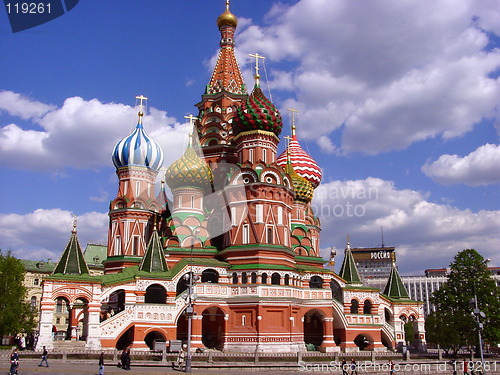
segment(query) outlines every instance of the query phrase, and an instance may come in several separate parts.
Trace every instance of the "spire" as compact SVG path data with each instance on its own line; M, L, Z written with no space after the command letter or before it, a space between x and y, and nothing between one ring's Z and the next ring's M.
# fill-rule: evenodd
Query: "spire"
M389 297L395 299L409 299L408 293L404 285L397 269L394 261L393 260L391 272L387 283L383 293Z
M352 255L350 246L349 237L348 235L347 243L345 251L344 258L340 271L339 275L350 284L362 284L361 279L360 279L356 265Z
M89 273L87 265L84 259L83 255L77 236L77 232L76 228L77 226L76 215L73 221L73 227L70 239L57 265L54 270L53 274L75 274L80 275Z
M139 267L139 270L151 273L154 272L164 272L168 270L168 269L161 243L158 233L156 229L156 222L155 227L150 240L145 254L143 258Z
M220 48L221 47L213 73L209 83L207 86L205 94L215 94L224 91L236 94L246 94L246 88L234 52L234 35L237 24L237 19L229 10L229 1L226 1L226 10L221 14L217 20L217 24L221 34Z
M295 117L295 113L298 113L299 111L293 108L289 108L288 111L290 111L292 114L292 120L291 131L292 139L296 140L296 132Z

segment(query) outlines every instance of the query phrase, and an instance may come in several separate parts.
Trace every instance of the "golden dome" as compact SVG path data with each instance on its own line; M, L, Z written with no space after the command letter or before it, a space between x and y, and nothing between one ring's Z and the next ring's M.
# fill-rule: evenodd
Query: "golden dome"
M223 26L230 26L236 28L237 26L237 20L236 16L229 11L229 6L227 5L225 11L218 17L217 21L217 25L220 30Z
M290 162L288 162L285 168L286 173L290 176L292 184L294 189L295 195L295 200L304 202L308 203L312 200L314 191L313 185L306 179L302 177L296 172Z

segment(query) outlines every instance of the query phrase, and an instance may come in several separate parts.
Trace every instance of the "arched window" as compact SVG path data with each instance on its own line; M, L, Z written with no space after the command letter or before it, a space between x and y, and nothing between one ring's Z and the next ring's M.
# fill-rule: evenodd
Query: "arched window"
M36 296L32 296L30 300L30 304L32 308L36 308L37 303L37 299Z
M339 284L335 280L331 280L330 285L330 286L332 293L332 297L338 301L342 303L343 303L343 293L341 288Z
M312 288L322 288L323 286L323 279L319 276L315 275L313 276L312 276L309 282L309 287Z
M207 269L203 271L201 277L201 282L204 283L218 283L218 280L219 276L218 272L212 269Z
M166 291L164 287L160 285L156 284L154 284L149 286L146 290L145 299L145 303L164 304L166 303Z
M366 300L364 301L363 310L363 314L371 314L372 306L372 304L370 300Z
M242 275L242 279L241 283L244 284L248 284L248 277L246 272L243 272Z
M236 272L235 271L232 275L232 284L238 284L238 276Z
M290 277L287 273L284 278L284 285L288 286L290 283Z
M257 274L254 272L252 272L251 275L251 282L252 284L256 284L257 282Z
M268 276L267 273L262 273L261 279L262 279L261 283L265 285L266 283L267 285L267 280Z
M359 302L357 300L353 299L351 302L350 313L354 314L358 314L359 306Z
M273 273L271 277L271 284L274 285L280 285L280 275L277 273Z

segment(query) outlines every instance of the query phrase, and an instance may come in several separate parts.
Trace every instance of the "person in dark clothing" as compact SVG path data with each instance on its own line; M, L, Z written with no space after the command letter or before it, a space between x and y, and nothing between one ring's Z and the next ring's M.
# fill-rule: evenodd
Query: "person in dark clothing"
M19 356L16 348L15 347L11 354L10 359L10 368L9 375L13 375L17 374L17 370L19 366Z
M99 368L98 375L104 375L104 352L101 352L99 359Z
M348 375L347 369L348 367L345 359L343 359L341 363L342 373L342 375Z
M42 365L45 361L45 366L48 367L49 367L47 358L48 356L48 352L46 348L46 346L43 346L42 360L38 366L40 367L44 366Z
M349 374L354 375L358 375L357 370L357 366L356 362L353 357L351 360L351 366L350 364L351 369L351 373Z

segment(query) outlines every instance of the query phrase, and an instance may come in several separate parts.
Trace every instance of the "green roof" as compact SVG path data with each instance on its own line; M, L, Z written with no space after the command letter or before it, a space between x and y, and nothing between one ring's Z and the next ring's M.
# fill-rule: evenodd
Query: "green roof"
M58 263L44 261L22 260L21 261L26 271L51 274L54 270L57 264Z
M68 275L66 274L78 275L87 274L89 273L87 265L83 256L76 232L76 227L72 231L70 239L54 271L54 274L61 274Z
M94 244L87 244L87 245L83 253L84 258L88 266L89 265L93 264L96 265L100 265L104 262L107 257L107 246Z
M393 264L389 278L383 293L384 294L392 299L409 299L409 296L395 265Z
M353 258L351 250L349 244L345 250L344 259L340 271L339 276L343 278L347 283L352 284L361 284L361 280L359 276L357 268Z
M151 237L146 251L139 267L139 271L152 272L164 272L168 269L160 239L157 231L155 230Z

